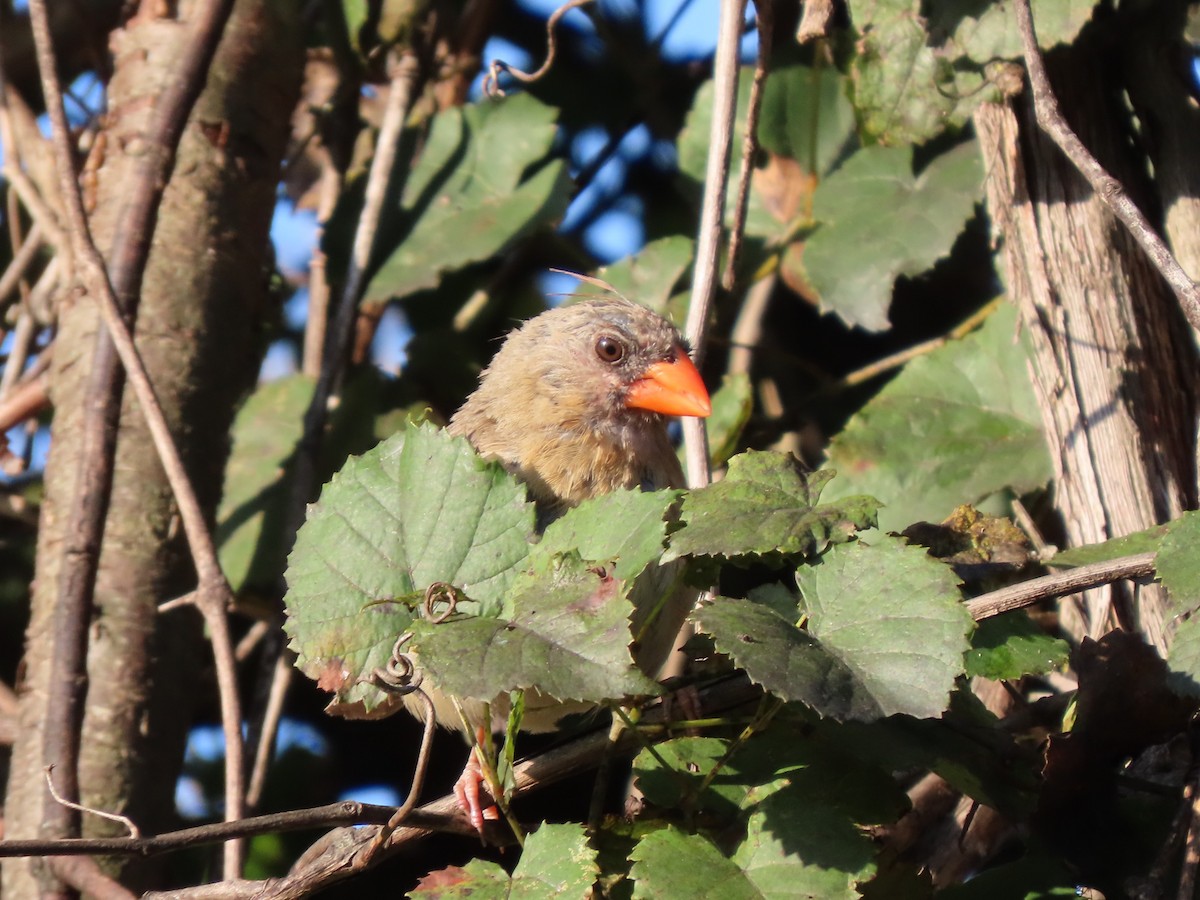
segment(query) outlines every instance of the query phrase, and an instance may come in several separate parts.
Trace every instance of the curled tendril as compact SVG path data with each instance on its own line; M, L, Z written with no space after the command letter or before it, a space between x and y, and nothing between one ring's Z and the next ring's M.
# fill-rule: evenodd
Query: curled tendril
M423 679L422 675L416 668L410 656L403 651L403 647L413 636L411 632L404 632L395 641L389 661L385 667L376 667L371 674L371 681L378 687L388 693L403 695L411 693L419 689Z
M444 622L456 612L460 593L453 585L443 582L434 582L426 589L423 605L424 617L433 624L440 624ZM446 608L440 613L435 612L436 608L439 603L444 603Z

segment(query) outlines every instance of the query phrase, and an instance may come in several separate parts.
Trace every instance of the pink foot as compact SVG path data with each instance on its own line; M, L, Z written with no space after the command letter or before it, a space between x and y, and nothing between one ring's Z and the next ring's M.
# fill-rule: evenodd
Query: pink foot
M499 811L495 805L483 806L480 788L484 781L482 770L478 755L480 751L479 747L473 747L467 762L453 789L460 808L468 817L473 827L482 835L484 830L485 821L495 821L499 819Z

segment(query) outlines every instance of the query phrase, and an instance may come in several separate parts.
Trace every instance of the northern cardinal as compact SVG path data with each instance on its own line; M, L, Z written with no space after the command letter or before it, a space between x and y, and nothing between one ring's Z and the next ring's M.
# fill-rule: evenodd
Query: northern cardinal
M683 474L667 433L667 416L709 416L710 397L677 329L658 314L623 298L598 298L543 312L509 335L480 379L480 385L451 420L449 431L466 438L482 456L496 459L526 483L539 511L539 528L581 501L622 488L658 489L684 486ZM683 589L660 611L636 653L639 667L653 678L662 667L696 595ZM523 728L532 731L552 730L559 717L576 710L537 696L528 699ZM480 808L478 762L474 754L455 790L477 829L482 829L485 811ZM451 703L427 685L443 724L459 725ZM638 626L639 611L635 594L634 629Z

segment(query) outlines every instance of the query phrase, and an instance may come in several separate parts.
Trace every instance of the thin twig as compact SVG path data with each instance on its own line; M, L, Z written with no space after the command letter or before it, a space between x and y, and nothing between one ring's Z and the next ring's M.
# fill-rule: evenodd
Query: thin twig
M1111 176L1081 142L1063 117L1050 84L1036 36L1029 0L1015 0L1014 5L1026 65L1031 82L1035 115L1039 124L1085 178L1100 199L1124 225L1174 292L1187 319L1194 329L1200 330L1200 286L1189 277L1163 240L1125 190L1119 181Z
M0 858L102 854L148 856L265 834L284 833L330 826L384 824L395 814L395 807L365 804L354 801L343 801L323 806L247 818L231 822L213 823L145 837L99 838L56 840L18 840L0 841ZM462 818L416 813L411 817L423 827L442 832L466 835L475 833Z
M282 718L284 703L294 669L286 653L277 653L275 657L274 671L272 675L257 741L253 743L253 763L246 792L247 808L252 810L257 807L262 795L279 725Z
M6 180L16 193L22 205L31 218L43 231L47 240L58 249L66 249L67 239L58 223L57 216L43 200L36 187L26 174L6 160L2 172Z
M736 104L738 75L738 60L745 0L722 0L714 68L714 92L708 156L691 295L685 332L697 366L703 363L708 316L717 287L717 269L722 235ZM710 479L706 428L702 419L687 417L682 420L689 488L706 486Z
M967 609L976 621L1035 604L1043 600L1067 595L1127 578L1136 579L1149 577L1155 573L1155 552L1147 552L1078 567L1061 572L1033 579L982 595L968 602Z
M35 259L42 245L42 230L39 223L34 222L19 250L15 253L9 265L0 277L0 304L4 303L11 292L16 289Z
M86 813L125 825L131 839L137 839L141 837L140 828L128 817L121 814L113 813L75 803L62 797L56 789L52 778L53 766L47 766L44 772L45 780L48 790L55 801L62 805L77 811Z
M30 11L44 93L53 128L53 145L74 258L86 268L89 290L94 294L110 340L99 340L93 360L92 387L102 402L88 410L84 452L81 465L93 467L81 475L81 484L94 486L94 491L80 490L69 521L83 523L81 560L72 564L69 545L59 595L69 599L63 615L71 624L60 642L64 651L65 683L58 693L76 696L60 699L57 727L68 729L64 746L46 750L68 768L69 795L78 796L76 768L83 696L75 682L85 676L86 618L94 588L99 533L111 484L116 416L119 412L120 374L111 357L116 352L133 388L175 498L199 579L198 606L208 625L215 659L226 748L225 801L227 818L241 818L243 772L240 704L237 694L236 669L225 611L230 592L220 567L208 526L146 372L122 315L122 307L133 319L158 208L187 118L199 95L234 0L212 0L196 8L177 75L160 96L149 139L111 254L112 264L107 268L91 237L80 194L44 0L30 0ZM224 874L231 879L241 871L241 847L235 842L226 846Z
M547 53L546 58L540 67L532 73L527 73L500 60L492 60L482 85L482 93L487 97L504 96L505 92L499 86L499 73L506 72L519 81L526 84L533 83L546 75L552 67L557 51L556 28L558 21L569 11L593 2L593 0L569 0L551 14L546 23L547 39Z
M726 265L721 286L727 291L733 291L736 278L736 268L741 252L748 209L751 183L758 149L757 129L760 116L764 86L769 68L774 23L773 0L758 0L755 5L759 44L756 64L748 101L744 131L738 183L738 192L730 234Z
M977 311L945 335L916 344L867 365L821 387L806 399L806 403L818 396L824 396L857 386L904 365L917 358L927 355L953 341L958 340L978 328L1004 301L1002 297L993 300Z

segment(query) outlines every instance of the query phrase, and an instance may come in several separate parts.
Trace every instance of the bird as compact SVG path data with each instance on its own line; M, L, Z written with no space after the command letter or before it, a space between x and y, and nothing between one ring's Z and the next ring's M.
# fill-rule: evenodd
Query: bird
M621 489L655 490L685 486L684 475L667 431L668 416L707 417L711 412L711 398L678 330L660 314L620 296L601 296L543 311L510 333L480 377L479 385L450 420L448 431L467 440L482 457L495 460L524 483L536 507L539 532L568 509L585 500ZM656 677L674 646L675 637L695 601L695 592L683 587L667 601L636 650L636 662L644 673ZM495 808L483 809L479 795L480 771L475 749L454 791L476 829L482 832L485 818L496 818ZM536 694L527 699L523 731L550 731L564 714L581 710L580 704L565 705ZM426 683L440 723L463 727L452 701ZM647 587L655 591L673 575L661 570ZM411 713L422 715L417 699L405 699ZM640 627L636 596L633 629Z

